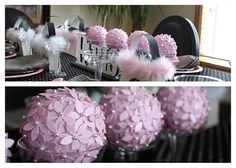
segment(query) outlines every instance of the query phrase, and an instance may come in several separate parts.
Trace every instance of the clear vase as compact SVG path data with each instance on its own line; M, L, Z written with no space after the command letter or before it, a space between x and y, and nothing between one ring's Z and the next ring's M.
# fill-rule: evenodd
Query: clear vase
M103 64L99 63L98 63L96 64L95 65L95 80L100 81L102 78Z
M32 49L30 43L30 41L26 40L25 40L21 42L22 44L22 52L23 56L32 55Z
M48 54L49 66L49 70L50 74L51 74L56 77L62 77L66 76L66 73L61 71L61 61L60 56L61 52L50 52L49 50Z

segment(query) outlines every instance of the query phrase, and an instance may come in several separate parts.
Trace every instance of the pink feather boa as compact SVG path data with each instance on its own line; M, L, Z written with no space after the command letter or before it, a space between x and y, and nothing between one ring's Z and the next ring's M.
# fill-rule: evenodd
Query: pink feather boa
M162 57L158 58L158 59L151 62L147 60L145 61L141 61L135 54L135 50L130 50L126 49L120 51L116 61L122 73L122 75L131 76L129 77L135 78L142 81L155 80L161 81L166 80L172 79L175 73L175 67L168 58Z

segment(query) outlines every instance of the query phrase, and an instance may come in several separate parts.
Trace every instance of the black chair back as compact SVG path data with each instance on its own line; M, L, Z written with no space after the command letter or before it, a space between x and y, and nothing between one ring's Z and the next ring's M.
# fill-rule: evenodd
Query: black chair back
M170 16L161 21L155 29L153 33L153 36L155 36L159 34L169 34L176 41L177 47L177 54L178 56L183 55L193 55L198 57L199 55L199 38L198 33L194 25L189 19L179 16Z
M29 16L19 10L12 8L10 8L6 7L5 10L5 30L7 30L9 28L14 27L14 25L17 20L17 19L21 17L21 18L25 19L30 27L35 27L34 23L33 22Z

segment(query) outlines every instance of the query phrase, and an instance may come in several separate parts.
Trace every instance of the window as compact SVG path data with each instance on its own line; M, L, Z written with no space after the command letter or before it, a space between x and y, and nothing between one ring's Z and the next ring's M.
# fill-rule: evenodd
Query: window
M235 5L225 5L222 4L218 5L206 5L202 6L201 19L200 43L200 55L208 57L218 58L216 59L220 60L229 61L229 64L234 52L234 48L236 48L235 43L235 31L235 27L233 27L233 22L235 22L235 18L233 18L233 14L232 13L235 9Z

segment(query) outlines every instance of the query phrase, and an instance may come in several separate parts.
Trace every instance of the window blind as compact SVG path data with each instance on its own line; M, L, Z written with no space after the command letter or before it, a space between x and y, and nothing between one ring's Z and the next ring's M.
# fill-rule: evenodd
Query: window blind
M221 59L227 60L231 60L232 54L233 54L233 50L236 46L234 46L235 43L234 34L235 31L231 23L236 21L232 17L232 11L234 11L235 10L233 5L204 5L202 10L201 29L200 50L200 54L204 56L208 56Z

